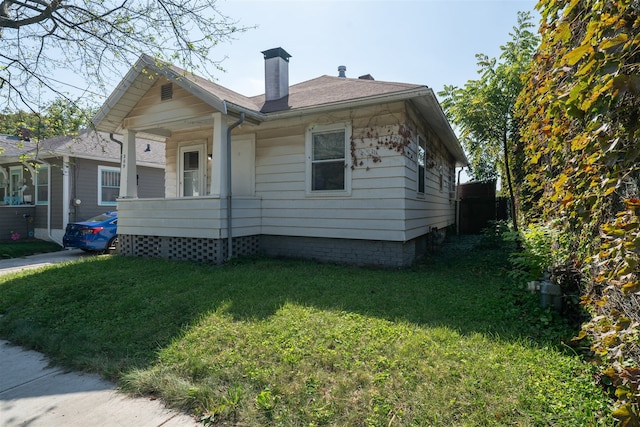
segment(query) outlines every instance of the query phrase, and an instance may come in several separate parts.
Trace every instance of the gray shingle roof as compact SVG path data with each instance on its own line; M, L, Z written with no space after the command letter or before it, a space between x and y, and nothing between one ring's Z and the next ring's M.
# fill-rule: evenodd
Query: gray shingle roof
M443 139L446 145L461 165L467 165L467 159L459 142L445 116L432 90L426 86L421 85L339 77L323 76L290 86L289 95L278 100L265 102L265 95L247 97L175 66L158 61L147 55L143 55L127 74L95 115L93 122L98 130L117 133L122 131L122 122L153 84L153 79L149 79L148 72L156 73L179 85L222 114L235 113L244 113L256 123L279 118L292 114L325 110L359 107L394 101L410 101L420 109L424 116ZM144 134L154 138L153 132Z
M31 158L37 157L42 159L59 157L65 155L72 157L100 160L118 163L120 162L120 145L110 139L109 134L90 130L82 130L78 136L60 136L43 140L37 144L33 141L21 141L19 137L8 135L0 135L0 147L2 151L0 158L16 158L25 155ZM159 142L141 139L136 139L136 151L138 163L163 167L165 163L165 153L164 144ZM151 151L145 151L148 143ZM114 139L121 140L119 135Z
M302 108L359 100L395 93L406 92L426 87L421 85L337 77L324 75L317 78L290 86L289 91L289 96L275 101L264 102L265 96L261 95L250 98L259 108L261 112L266 113Z

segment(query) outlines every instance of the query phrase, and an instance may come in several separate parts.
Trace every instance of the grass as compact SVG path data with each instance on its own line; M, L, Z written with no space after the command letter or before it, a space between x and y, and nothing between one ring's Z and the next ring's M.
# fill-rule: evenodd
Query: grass
M52 252L61 250L61 246L53 242L34 239L26 239L28 240L6 241L0 241L0 258L15 258L27 256L35 254Z
M474 426L483 425L538 426L615 425L608 416L610 400L593 384L591 367L560 342L575 333L553 313L537 308L536 299L508 281L504 252L478 249L453 243L436 259L412 269L396 271L367 269L296 261L249 259L218 267L185 262L102 256L0 278L0 336L47 353L53 361L72 368L98 372L115 381L126 391L161 398L170 406L189 410L208 425L277 426Z

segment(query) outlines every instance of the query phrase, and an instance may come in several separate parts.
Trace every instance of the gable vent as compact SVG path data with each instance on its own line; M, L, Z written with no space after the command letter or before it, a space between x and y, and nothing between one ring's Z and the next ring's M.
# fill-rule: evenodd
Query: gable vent
M173 94L173 90L172 83L168 83L161 86L161 101L172 99Z

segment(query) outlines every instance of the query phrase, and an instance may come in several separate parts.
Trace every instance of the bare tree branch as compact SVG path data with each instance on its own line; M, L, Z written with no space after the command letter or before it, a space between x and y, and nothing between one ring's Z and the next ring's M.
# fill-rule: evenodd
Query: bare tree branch
M33 0L26 2L21 2L9 0L4 0L0 6L0 27L18 28L24 26L31 25L45 20L50 19L55 10L59 7L61 0L53 1L48 3L43 1ZM35 13L34 15L23 19L12 19L9 15L12 9L15 9L26 11L31 11Z
M42 96L51 98L65 95L65 88L57 80L64 80L73 84L82 81L95 92L106 93L116 79L144 53L176 64L189 71L197 70L211 78L220 68L220 61L212 58L212 50L217 44L231 40L235 35L250 28L240 26L218 10L216 0L108 0L93 2L73 0L1 0L0 5L0 42L4 48L0 52L0 91L5 107L16 104L36 106Z

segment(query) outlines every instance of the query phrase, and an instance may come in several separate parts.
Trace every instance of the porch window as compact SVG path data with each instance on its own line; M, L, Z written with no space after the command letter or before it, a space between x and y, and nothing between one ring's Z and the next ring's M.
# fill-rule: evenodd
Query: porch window
M425 171L426 149L426 140L422 136L418 136L418 154L417 159L418 163L417 192L423 194L424 194L425 190Z
M41 205L48 205L48 166L41 166L37 169L36 176L36 184L35 188L36 198L36 204Z
M345 191L350 191L350 169L347 161L348 145L351 135L351 130L349 124L338 126L318 126L309 129L307 140L308 178L307 189L312 192Z
M98 166L98 205L105 206L113 206L117 204L116 200L119 196L120 184L120 168L102 166Z

